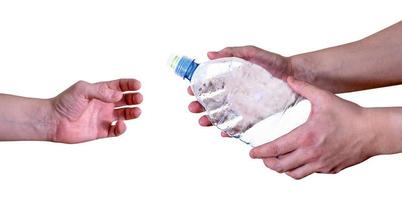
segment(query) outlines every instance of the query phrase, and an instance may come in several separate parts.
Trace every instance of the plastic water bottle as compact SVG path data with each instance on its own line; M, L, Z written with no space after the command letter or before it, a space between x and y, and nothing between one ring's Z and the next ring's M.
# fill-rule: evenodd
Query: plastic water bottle
M252 136L243 137L246 131L260 121L277 113L283 112L298 102L299 96L282 80L272 76L267 70L258 65L236 57L230 57L212 60L199 64L193 59L183 56L172 56L169 62L170 67L174 69L175 73L184 79L191 81L191 87L193 92L199 103L205 108L206 114L212 124L232 137L238 138L244 142L253 145L262 141L254 141Z

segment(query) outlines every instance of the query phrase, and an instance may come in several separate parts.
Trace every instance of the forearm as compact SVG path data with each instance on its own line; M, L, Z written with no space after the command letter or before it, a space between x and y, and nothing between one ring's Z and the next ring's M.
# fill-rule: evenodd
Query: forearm
M373 136L373 140L370 148L374 149L374 154L385 154L402 153L402 107L391 107L389 108L369 108L365 109L364 114L365 124L367 132L362 134L367 134Z
M0 140L4 141L5 140L40 140L44 141L49 139L52 133L54 133L56 128L54 119L51 114L52 106L50 100L27 98L3 94L0 94Z
M290 57L291 68L294 76L298 79L304 80L325 89L335 93L355 91L386 86L394 85L402 83L402 21L392 26L362 40L339 46L308 53L298 55Z

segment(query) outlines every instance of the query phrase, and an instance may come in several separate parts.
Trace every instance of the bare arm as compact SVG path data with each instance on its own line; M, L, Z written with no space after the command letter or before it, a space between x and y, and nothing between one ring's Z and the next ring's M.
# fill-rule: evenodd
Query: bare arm
M124 121L137 118L141 112L139 108L134 106L141 103L142 99L142 95L136 91L140 89L140 82L134 79L119 79L111 81L95 83L89 83L82 81L76 83L59 95L54 98L48 99L38 99L21 97L3 94L0 94L0 141L34 140L60 142L65 143L78 143L106 137L117 136L125 132L126 128Z
M361 40L347 44L290 57L290 63L293 74L297 79L303 80L335 93L361 90L386 86L394 85L402 83L402 21L392 26Z
M35 99L21 97L3 94L0 94L0 140L49 140L51 134L55 132L56 126L55 119L50 117L51 116L51 104L49 100Z
M348 167L359 163L375 155L398 153L402 152L402 108L364 108L340 98L331 93L346 92L388 86L402 83L402 21L392 26L362 40L339 46L294 56L286 57L252 46L238 47L228 47L220 51L207 53L210 59L214 59L233 56L242 58L258 64L275 76L287 81L293 90L310 101L312 105L310 116L306 122L289 133L275 140L255 148L250 153L251 157L262 159L266 166L278 172L284 172L293 178L300 179L315 172L324 173L336 173ZM189 110L194 113L200 113L205 110L199 102L195 101L190 103ZM199 121L201 126L211 126L211 123L206 116L202 116ZM190 88L188 92L193 95ZM301 80L297 81L291 77Z
M253 46L233 47L227 47L220 51L207 53L210 59L214 59L233 56L242 58L260 65L270 72L271 74L284 80L289 76L293 76L299 80L302 80L334 93L348 92L373 88L395 85L402 83L402 22L398 23L368 37L358 41L338 46L316 51L288 57L286 57Z

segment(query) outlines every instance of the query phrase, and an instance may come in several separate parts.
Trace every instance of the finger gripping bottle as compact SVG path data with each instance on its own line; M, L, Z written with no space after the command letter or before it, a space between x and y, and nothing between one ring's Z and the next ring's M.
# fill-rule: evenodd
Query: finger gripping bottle
M200 64L195 62L195 60L184 56L173 56L170 60L170 66L174 69L175 73L184 79L191 81L191 87L194 94L200 104L205 108L206 114L212 124L232 137L240 138L243 142L250 143L251 141L242 140L242 136L247 130L260 121L277 113L283 112L288 108L292 106L298 101L299 97L284 81L273 76L265 69L258 65L236 57L230 57L211 60Z

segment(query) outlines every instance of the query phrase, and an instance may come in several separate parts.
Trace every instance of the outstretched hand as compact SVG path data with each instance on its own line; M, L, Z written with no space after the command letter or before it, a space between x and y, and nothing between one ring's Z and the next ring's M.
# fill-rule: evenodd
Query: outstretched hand
M139 90L141 86L140 82L134 79L120 79L116 80L91 84L81 80L56 97L51 100L53 108L53 113L56 120L56 131L51 140L56 142L69 143L76 143L88 141L96 139L120 135L125 132L126 128L124 121L137 118L141 114L141 110L137 107L131 107L141 103L143 98L140 93L135 91Z

